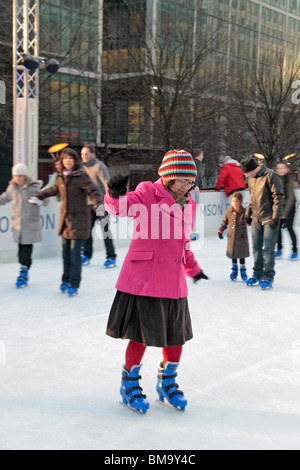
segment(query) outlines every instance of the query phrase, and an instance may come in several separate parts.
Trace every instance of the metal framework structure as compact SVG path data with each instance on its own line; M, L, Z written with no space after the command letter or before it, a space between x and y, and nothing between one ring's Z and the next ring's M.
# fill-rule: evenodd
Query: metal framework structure
M39 85L39 70L33 71L27 70L22 64L23 54L29 54L36 57L39 57L39 0L13 0L13 40L14 46L13 50L14 88L14 164L21 163L25 163L29 168L30 175L35 179L37 178L38 166L38 127Z

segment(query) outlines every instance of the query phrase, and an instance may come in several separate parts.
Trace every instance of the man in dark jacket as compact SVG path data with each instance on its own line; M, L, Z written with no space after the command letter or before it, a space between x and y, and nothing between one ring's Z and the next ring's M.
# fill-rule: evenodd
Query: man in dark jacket
M263 290L272 288L275 274L275 246L277 241L280 222L282 215L284 197L282 185L279 176L273 171L263 166L259 166L254 158L249 158L241 161L241 168L246 177L249 178L248 184L251 198L246 214L247 223L252 225L253 256L255 261L252 278L248 279L247 284L249 286L260 285Z
M116 267L116 254L112 234L109 228L109 215L105 210L104 214L98 217L94 211L92 205L92 201L89 201L91 216L91 223L89 236L84 243L84 252L82 256L82 264L87 265L89 264L93 254L93 229L97 219L99 218L104 240L106 251L106 260L104 264L105 268ZM105 164L99 161L96 157L96 151L94 147L87 145L82 148L81 155L84 169L87 173L92 181L96 186L103 197L105 196L107 189L107 183L109 179L109 174L108 169Z

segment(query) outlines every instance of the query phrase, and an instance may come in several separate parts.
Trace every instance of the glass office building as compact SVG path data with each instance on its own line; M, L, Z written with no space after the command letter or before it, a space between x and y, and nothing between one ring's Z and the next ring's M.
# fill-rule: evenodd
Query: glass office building
M182 49L169 46L167 51L163 49L164 33L170 24L178 23L182 37L185 31L192 30L194 35L190 45L190 54L201 46L204 36L219 30L220 40L216 49L202 61L197 76L204 80L215 74L223 75L223 88L233 86L233 77L246 75L251 71L257 71L262 64L272 67L278 65L278 57L283 55L287 71L296 61L299 65L300 23L300 0L187 0L183 2L178 0L159 0L130 2L134 6L129 14L126 2L115 0L104 0L104 12L103 73L117 80L124 80L125 73L130 77L142 71L147 74L147 54L150 48L149 41L153 42L154 52L158 64L162 65L157 56L161 53L168 55L168 63L173 65L173 72L179 62ZM111 143L129 145L134 143L141 146L145 145L143 128L145 124L145 117L142 103L129 93L127 98L125 94L116 101L114 108L115 115L114 124L115 134ZM138 35L138 24L144 24L144 36ZM121 39L118 34L120 30L127 32ZM173 77L170 70L169 77ZM120 127L120 114L122 118Z
M58 141L66 141L73 145L80 145L83 141L96 143L97 103L95 98L99 85L99 45L100 41L99 32L99 2L92 0L42 0L40 6L40 54L56 58L62 64L59 73L50 76L45 73L41 73L40 102L40 145L46 146Z

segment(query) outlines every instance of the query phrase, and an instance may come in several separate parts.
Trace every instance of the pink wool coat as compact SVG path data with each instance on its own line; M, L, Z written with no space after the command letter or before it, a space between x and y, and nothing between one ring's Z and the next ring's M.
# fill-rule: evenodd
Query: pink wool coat
M133 217L133 235L129 250L123 265L116 287L119 291L135 295L144 296L177 299L187 297L188 292L187 287L186 276L193 277L200 273L201 269L195 259L189 245L197 205L193 200L191 196L183 211L165 188L160 178L156 183L146 182L139 184L136 190L120 198L113 198L108 192L105 197L105 207L108 213L121 217Z

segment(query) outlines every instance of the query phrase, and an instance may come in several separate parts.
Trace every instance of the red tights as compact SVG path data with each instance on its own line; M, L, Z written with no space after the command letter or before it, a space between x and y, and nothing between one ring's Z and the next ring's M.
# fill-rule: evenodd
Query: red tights
M143 344L137 343L131 340L128 345L126 352L126 359L125 366L128 371L130 371L132 367L136 365L140 365L145 352L146 348ZM163 360L166 362L179 362L182 354L182 346L168 346L163 349Z

